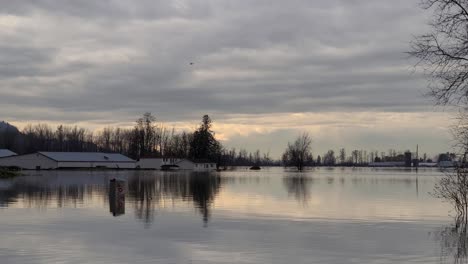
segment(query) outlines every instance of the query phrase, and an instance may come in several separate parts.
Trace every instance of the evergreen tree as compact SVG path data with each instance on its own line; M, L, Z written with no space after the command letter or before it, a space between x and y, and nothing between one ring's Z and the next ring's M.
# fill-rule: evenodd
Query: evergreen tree
M215 138L215 133L211 130L212 124L212 120L208 115L204 115L200 127L194 132L192 140L190 146L190 158L195 159L205 159L218 162L220 158L222 149L221 145Z

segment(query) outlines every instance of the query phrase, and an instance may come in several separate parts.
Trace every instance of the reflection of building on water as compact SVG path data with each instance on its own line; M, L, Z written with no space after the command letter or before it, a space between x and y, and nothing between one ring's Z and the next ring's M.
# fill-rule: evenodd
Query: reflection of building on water
M109 202L110 212L114 215L112 216L117 216L125 214L125 181L113 179L111 181L110 179L109 192Z
M0 182L0 207L21 206L42 208L71 207L104 204L106 211L110 209L113 214L118 215L125 213L125 199L128 206L134 207L136 216L149 224L154 220L154 216L157 210L165 207L167 203L190 203L200 212L204 221L208 222L211 213L210 208L221 187L222 180L218 175L205 172L182 171L176 172L133 171L130 176L128 172L122 173L120 177L127 178L125 198L121 199L114 199L111 195L109 187L109 180L115 176L113 172L91 172L69 171L65 172L49 171L33 177L21 177L14 179Z
M46 185L35 182L19 181L12 184L6 189L2 189L0 192L0 207L7 207L19 203L23 206L34 208L50 208L75 207L83 203L85 199L92 199L93 196L98 193L102 193L103 189L97 186L75 185Z

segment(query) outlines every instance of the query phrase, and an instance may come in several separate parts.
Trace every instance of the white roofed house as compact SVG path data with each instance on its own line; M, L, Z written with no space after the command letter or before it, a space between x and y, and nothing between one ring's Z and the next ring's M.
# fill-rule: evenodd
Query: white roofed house
M16 153L11 151L7 149L0 149L0 158L5 157L14 156L18 155Z
M111 153L89 152L37 152L37 153L13 156L0 158L0 166L13 166L25 169L59 169L82 168L100 168L123 169L134 169L137 162L121 154Z

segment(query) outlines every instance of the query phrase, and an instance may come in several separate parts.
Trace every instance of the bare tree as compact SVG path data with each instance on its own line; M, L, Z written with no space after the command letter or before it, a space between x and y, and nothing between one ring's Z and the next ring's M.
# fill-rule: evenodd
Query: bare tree
M298 137L293 144L289 143L282 157L283 161L286 166L294 166L300 171L302 171L306 162L311 154L311 146L312 140L308 133L304 133Z
M324 155L323 160L323 165L328 166L334 166L336 162L336 159L335 154L333 150L330 150Z
M440 259L449 259L450 256L453 260L453 263L457 264L460 263L467 263L468 257L468 236L466 223L460 219L455 219L454 223L444 227L439 231L433 233L435 240L440 242L441 249L441 253Z
M463 162L466 163L468 156L467 158L468 150L468 113L466 112L459 112L458 116L456 118L457 122L451 127L450 131L453 137L455 142L454 147L458 150L458 154L462 156L463 158Z
M341 165L345 164L346 160L346 152L344 148L341 148L340 151L339 155L340 163Z
M430 95L433 96L438 104L464 103L468 103L468 0L422 0L422 7L434 11L433 19L430 24L432 31L418 36L412 41L410 55L419 59L419 66L422 66L431 81L429 86L430 90Z
M436 103L444 105L452 104L465 106L468 102L468 0L422 0L422 7L434 11L430 25L432 31L418 36L413 40L410 55L419 59L419 65L423 67L430 80L430 95L435 99ZM434 191L436 196L450 201L453 205L457 214L457 218L462 218L466 227L468 212L468 173L463 163L456 171L441 178ZM468 148L468 129L466 114L461 114L459 122L452 130L455 140L460 148L466 163L466 155Z
M263 154L263 159L262 163L265 165L270 165L272 162L272 158L271 160L270 155L269 151Z
M261 159L260 150L257 149L254 153L253 156L253 161L254 165L259 166L261 162Z
M352 162L353 164L357 164L359 159L359 151L357 150L353 150L352 153Z
M436 185L434 189L433 195L439 198L446 200L452 204L455 210L456 214L456 219L465 222L465 226L468 222L468 170L465 168L458 168L455 173L449 173L442 177Z

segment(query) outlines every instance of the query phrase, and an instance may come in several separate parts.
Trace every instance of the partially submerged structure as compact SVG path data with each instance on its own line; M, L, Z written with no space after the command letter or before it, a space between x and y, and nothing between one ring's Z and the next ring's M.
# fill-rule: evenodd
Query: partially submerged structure
M204 171L212 171L217 169L216 163L212 162L208 160L192 160L184 159L177 163L177 164L180 168L185 170Z
M82 168L101 168L124 169L134 169L137 162L121 154L111 153L89 152L37 152L37 153L4 157L0 158L0 167L18 167L22 169L59 169Z
M216 163L205 160L195 160L172 158L142 158L137 162L136 167L142 169L154 169L158 170L166 168L170 168L182 170L207 171L216 170Z
M0 158L5 157L15 156L18 155L14 152L7 149L0 149Z
M164 166L172 166L177 164L180 160L181 159L169 158L141 158L137 161L136 166L136 168L143 169L155 169L159 170L160 169Z

